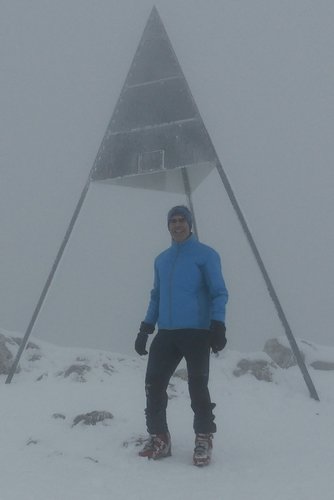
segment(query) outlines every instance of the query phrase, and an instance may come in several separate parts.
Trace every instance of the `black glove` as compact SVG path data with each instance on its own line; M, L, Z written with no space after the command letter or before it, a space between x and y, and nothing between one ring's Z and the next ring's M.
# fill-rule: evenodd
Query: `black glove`
M147 350L146 349L146 345L148 337L148 335L153 333L155 328L154 325L148 323L142 322L140 326L139 332L136 339L135 344L135 348L136 352L140 355L144 355L148 354Z
M212 320L210 325L209 334L210 347L211 347L213 352L216 353L224 348L227 342L226 335L226 328L224 323L220 321L214 320Z

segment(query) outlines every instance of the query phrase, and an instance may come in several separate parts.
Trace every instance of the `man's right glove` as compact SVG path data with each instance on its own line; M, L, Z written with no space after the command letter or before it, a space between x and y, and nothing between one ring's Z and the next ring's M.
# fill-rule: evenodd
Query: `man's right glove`
M154 325L148 323L142 322L141 323L140 328L135 343L135 348L136 352L140 355L144 355L148 354L146 347L148 336L148 335L153 333L155 328Z
M212 320L210 325L209 334L210 347L211 347L213 352L216 353L224 348L227 342L226 335L226 328L224 323L220 321L214 320Z

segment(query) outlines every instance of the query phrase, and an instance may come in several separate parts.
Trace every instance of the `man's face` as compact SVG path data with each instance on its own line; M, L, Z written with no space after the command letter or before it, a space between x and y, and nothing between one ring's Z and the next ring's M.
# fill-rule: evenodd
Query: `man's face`
M168 229L171 235L172 239L176 242L181 242L185 240L189 237L190 233L190 228L186 219L181 215L177 214L171 218L168 225Z

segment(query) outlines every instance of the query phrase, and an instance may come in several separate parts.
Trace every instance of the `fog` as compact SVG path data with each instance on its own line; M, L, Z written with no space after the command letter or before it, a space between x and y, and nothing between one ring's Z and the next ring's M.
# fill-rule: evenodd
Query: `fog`
M206 126L252 232L295 336L333 346L332 314L334 299L334 240L332 221L334 209L333 136L334 124L334 4L329 1L208 0L204 2L186 0L163 0L155 2ZM24 332L30 319L100 145L153 4L148 1L112 0L0 1L0 63L0 144L0 327ZM36 325L33 335L64 345L102 348L130 353L137 328L145 313L153 276L153 258L170 243L165 214L172 204L186 201L181 194L97 182L92 185ZM200 239L219 250L230 295L227 319L229 346L241 350L261 349L265 339L284 334L256 264L216 171L211 173L193 194Z

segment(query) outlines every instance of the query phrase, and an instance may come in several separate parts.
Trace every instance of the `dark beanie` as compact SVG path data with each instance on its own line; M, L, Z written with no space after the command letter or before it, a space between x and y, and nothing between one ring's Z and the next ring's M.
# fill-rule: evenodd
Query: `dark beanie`
M189 226L189 227L191 231L192 225L192 214L188 208L188 207L181 205L180 206L176 206L170 209L168 213L167 219L168 225L170 221L174 216L179 215L183 216L186 220Z

